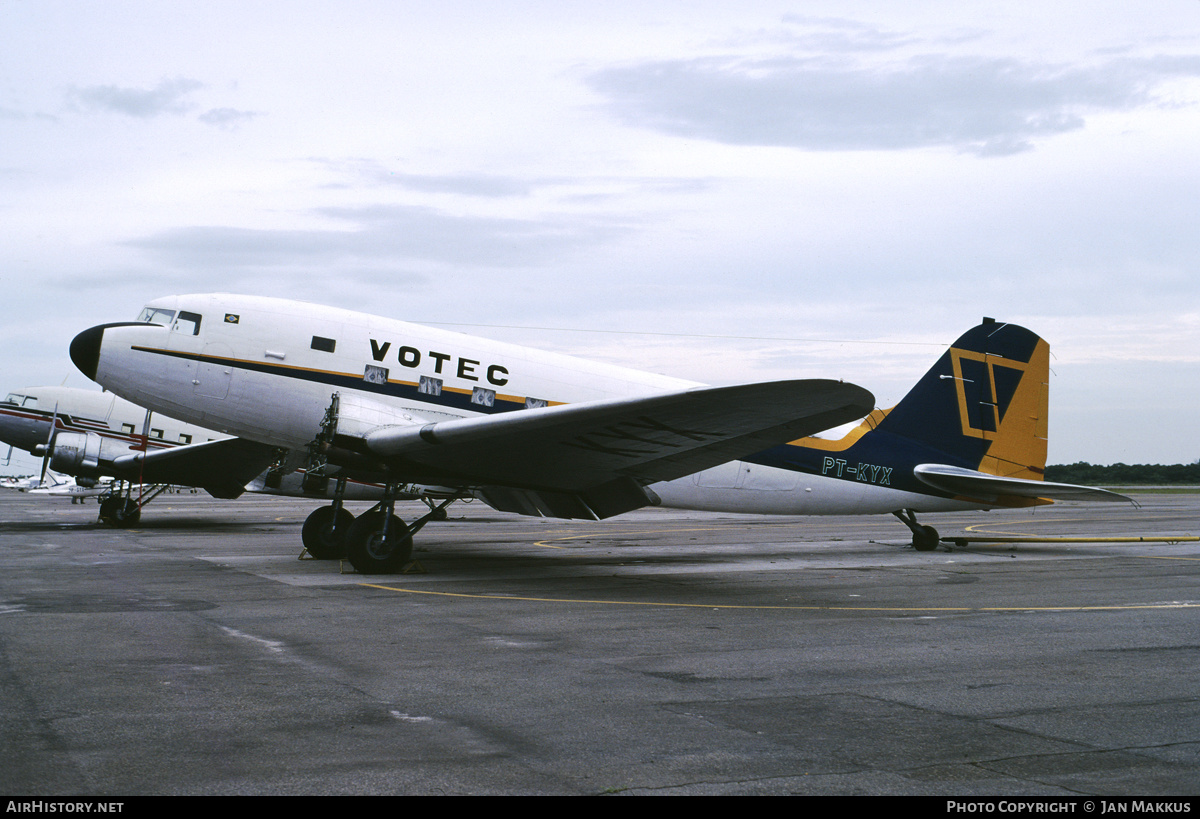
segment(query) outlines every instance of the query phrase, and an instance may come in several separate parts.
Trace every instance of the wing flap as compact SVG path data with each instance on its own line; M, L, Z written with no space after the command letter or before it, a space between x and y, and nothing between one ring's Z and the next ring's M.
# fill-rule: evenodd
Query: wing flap
M928 485L945 492L993 502L1005 497L1037 498L1099 502L1134 502L1130 498L1108 490L1078 485L996 476L964 468L940 464L920 464L912 470L917 478Z
M632 478L624 478L580 492L561 492L523 489L493 485L481 487L474 493L495 510L533 516L574 519L599 520L633 510L659 501L646 488Z
M200 487L219 498L231 498L240 495L246 485L275 461L278 454L277 448L240 438L230 438L121 456L113 461L113 471L116 476L126 480Z
M363 440L368 451L384 460L397 475L418 476L424 482L487 487L506 510L535 503L527 494L519 499L501 488L534 490L549 498L555 493L570 495L601 517L650 503L650 498L632 487L677 478L862 417L874 407L874 396L859 386L831 380L801 380L691 389L679 392L536 409L422 425L384 427L368 433ZM581 517L591 517L582 506L575 508Z

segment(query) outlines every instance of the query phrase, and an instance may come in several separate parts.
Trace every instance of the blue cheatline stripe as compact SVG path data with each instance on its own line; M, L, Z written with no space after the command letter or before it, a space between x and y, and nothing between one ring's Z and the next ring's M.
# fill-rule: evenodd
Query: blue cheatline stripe
M420 392L417 384L393 381L382 384L367 382L361 376L289 366L204 355L139 346L132 346L132 350L216 365L229 366L239 369L337 387L410 400L435 406L485 414L493 414L524 409L525 401L504 399L497 393L493 407L472 403L470 394L464 394L453 388L444 388L440 396Z

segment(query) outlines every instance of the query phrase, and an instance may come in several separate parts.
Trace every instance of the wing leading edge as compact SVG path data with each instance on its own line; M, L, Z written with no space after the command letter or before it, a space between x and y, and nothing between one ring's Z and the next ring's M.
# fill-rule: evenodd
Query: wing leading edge
M412 476L414 482L473 487L494 508L527 514L602 519L654 502L644 485L674 479L860 418L874 407L874 395L859 386L833 380L798 380L719 387L704 387L651 396L574 404L423 425L385 426L364 435L364 447L397 474Z

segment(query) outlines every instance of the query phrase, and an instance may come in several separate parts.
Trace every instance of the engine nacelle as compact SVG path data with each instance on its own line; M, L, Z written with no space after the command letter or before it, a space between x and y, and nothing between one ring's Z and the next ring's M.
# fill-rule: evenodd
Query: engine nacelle
M103 447L104 441L97 433L61 432L55 436L48 466L54 471L74 475L97 475Z

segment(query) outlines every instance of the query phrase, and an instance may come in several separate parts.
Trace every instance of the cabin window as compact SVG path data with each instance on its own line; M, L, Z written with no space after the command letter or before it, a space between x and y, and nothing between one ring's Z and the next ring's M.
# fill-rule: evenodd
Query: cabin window
M317 336L312 336L311 349L331 353L335 352L336 340Z
M489 407L494 407L495 397L496 394L494 390L480 387L474 387L472 393L471 404Z
M389 369L374 365L366 365L363 378L364 382L375 384L384 384L388 383Z
M123 434L134 435L136 431L134 424L128 423L123 423L121 429Z
M162 429L157 429L151 428L151 437L160 440L164 438L164 433Z
M418 388L418 392L425 395L440 396L442 389L443 380L427 376L421 376Z
M175 316L175 311L147 306L142 311L137 320L142 322L167 326L171 325Z
M202 318L200 314L186 311L180 311L172 329L176 332L198 336Z
M192 443L192 435L184 433L180 433L179 437L181 444L188 444Z
M548 404L547 400L535 398L527 397L525 401L525 409L540 408L545 408Z

